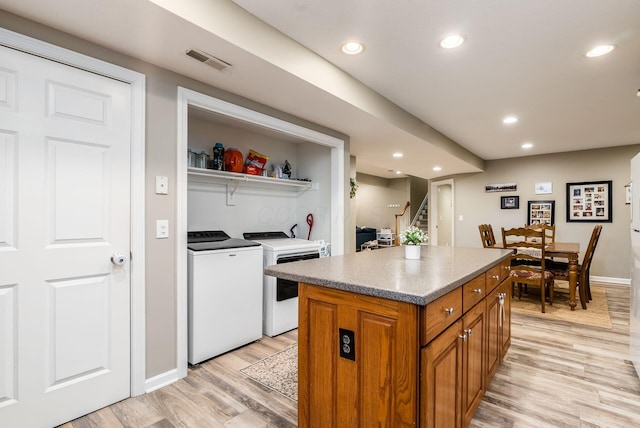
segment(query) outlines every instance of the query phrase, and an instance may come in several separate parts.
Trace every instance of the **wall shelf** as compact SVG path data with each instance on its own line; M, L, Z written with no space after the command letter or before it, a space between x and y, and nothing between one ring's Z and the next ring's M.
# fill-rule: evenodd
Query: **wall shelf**
M318 183L303 181L284 179L251 175L242 173L237 173L200 168L188 167L188 181L192 183L213 184L225 184L227 188L227 205L235 205L234 200L235 194L239 187L248 187L277 190L300 194L309 190L318 190Z

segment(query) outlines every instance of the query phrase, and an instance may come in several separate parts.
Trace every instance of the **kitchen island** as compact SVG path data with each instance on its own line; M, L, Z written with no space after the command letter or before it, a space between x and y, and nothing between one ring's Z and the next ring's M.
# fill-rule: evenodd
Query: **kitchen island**
M510 304L511 288L508 276L510 251L499 249L423 246L421 260L405 260L403 247L397 247L265 267L266 274L299 282L299 312L298 427L415 426L467 426L483 396L487 386L510 345Z

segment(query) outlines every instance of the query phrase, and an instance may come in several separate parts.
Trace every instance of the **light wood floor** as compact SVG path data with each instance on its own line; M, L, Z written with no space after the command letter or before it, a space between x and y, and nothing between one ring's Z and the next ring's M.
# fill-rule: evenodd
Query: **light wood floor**
M599 284L605 286L613 329L604 329L563 322L551 322L532 316L512 314L512 345L474 417L470 427L533 427L537 428L552 427L640 427L640 382L629 359L628 351L629 323L629 287ZM265 337L259 341L189 369L188 377L162 389L137 397L128 399L66 424L62 428L109 427L153 427L162 428L185 427L296 427L297 407L295 402L244 377L238 370L297 342L297 330L273 338Z

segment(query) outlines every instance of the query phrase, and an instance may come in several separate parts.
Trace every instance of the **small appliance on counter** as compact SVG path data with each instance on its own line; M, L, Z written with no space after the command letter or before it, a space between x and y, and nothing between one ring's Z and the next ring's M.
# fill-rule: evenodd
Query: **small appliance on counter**
M188 363L195 364L259 339L262 337L262 311L263 251L260 243L242 239L231 238L224 231L198 231L188 232L187 240L188 256L187 262L188 272Z

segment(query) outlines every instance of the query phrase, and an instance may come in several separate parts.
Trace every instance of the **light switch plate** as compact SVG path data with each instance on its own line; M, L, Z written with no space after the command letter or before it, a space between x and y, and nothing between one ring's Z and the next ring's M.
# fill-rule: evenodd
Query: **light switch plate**
M169 236L169 227L168 220L157 220L156 223L156 237L157 239L161 239L168 238Z
M156 194L168 194L168 177L164 176L156 176Z

